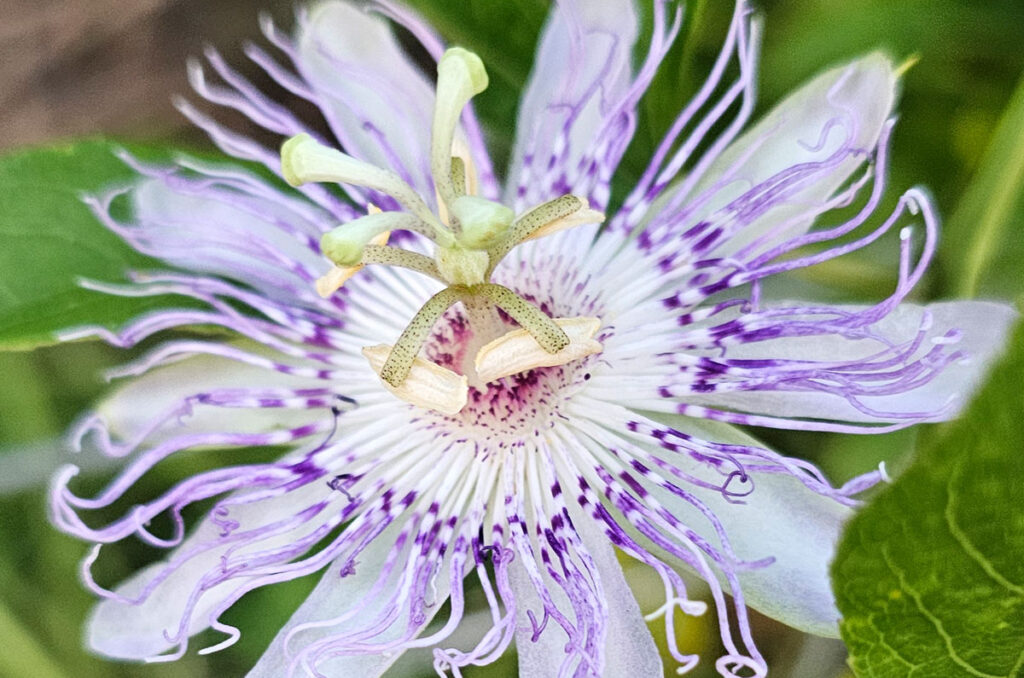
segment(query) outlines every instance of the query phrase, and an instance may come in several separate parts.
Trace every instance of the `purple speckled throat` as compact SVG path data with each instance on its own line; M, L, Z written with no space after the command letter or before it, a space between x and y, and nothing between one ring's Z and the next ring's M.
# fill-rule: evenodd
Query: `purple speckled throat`
M101 600L89 622L88 643L101 655L160 662L184 655L191 636L210 628L222 635L204 653L232 645L241 633L219 619L234 602L256 588L322 571L323 579L248 676L380 676L404 649L430 648L440 676L491 662L515 644L523 677L661 676L661 662L642 615L664 621L670 657L682 674L700 661L675 646L677 614L716 613L723 653L710 659L723 677L765 676L769 670L751 635L747 604L813 634L835 635L837 618L826 573L831 549L860 492L885 478L882 468L835 487L811 464L770 451L728 424L872 434L953 416L1010 320L1010 310L982 302L906 305L935 251L938 221L926 193L908 189L889 213L882 209L899 72L885 55L872 54L818 76L751 128L760 24L741 1L708 81L674 121L639 181L605 223L581 226L519 245L498 267L493 278L552 317L596 316L602 352L470 388L467 406L450 416L414 406L386 391L359 351L367 345L394 342L421 305L443 286L410 270L368 265L326 299L313 286L331 265L320 253L320 236L376 207L401 210L393 197L365 187L306 183L294 190L235 165L190 159L157 166L124 156L139 178L88 200L98 218L134 247L169 264L168 271L135 273L129 286L87 284L111 295L177 295L198 302L146 314L114 333L96 327L70 330L66 338L97 336L125 348L175 328L212 327L219 333L167 339L116 372L131 381L73 431L76 443L125 460L124 470L95 497L74 492L75 466L62 469L51 496L58 527L95 545L81 571ZM240 76L214 51L205 55L217 83L196 63L189 70L196 93L283 138L301 134L395 173L437 211L429 154L433 83L403 53L389 22L408 30L436 60L445 48L427 25L406 8L383 0L362 8L331 1L301 14L294 38L262 26L278 57L250 44L244 50L277 85L317 106L333 136L325 139ZM459 137L475 164L479 195L521 211L570 192L607 211L612 177L636 129L638 104L680 29L681 14L655 1L649 53L632 64L639 23L629 1L559 4L545 28L521 108L509 179L498 182L471 106L462 113ZM859 306L787 301L791 273L861 249L893 231L899 232L898 280L889 298ZM229 448L230 464L186 478L155 499L130 507L126 498L141 477L171 456ZM165 559L110 590L90 575L103 545L131 537L168 552ZM434 324L421 355L458 372L476 330L458 304ZM280 155L181 101L178 107L227 154L281 173ZM655 571L665 588L662 606L642 611L625 583L614 549ZM245 450L260 446L289 450L274 463L250 463ZM209 517L189 529L182 512L208 499ZM483 589L484 611L466 611L468 586ZM417 235L397 239L411 251L428 253ZM686 591L694 573L707 584L697 593Z

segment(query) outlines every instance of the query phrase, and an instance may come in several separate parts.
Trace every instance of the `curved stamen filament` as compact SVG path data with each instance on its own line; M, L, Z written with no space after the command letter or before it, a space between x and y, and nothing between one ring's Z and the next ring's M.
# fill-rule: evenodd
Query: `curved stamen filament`
M414 316L393 347L380 372L380 377L394 387L399 387L408 375L416 357L434 325L444 312L459 300L465 292L465 288L452 286L442 290L429 299Z
M473 286L472 291L480 294L492 302L509 315L528 332L547 353L556 353L564 348L570 343L570 339L563 329L551 318L540 309L504 286L490 283Z
M394 247L375 245L367 245L364 249L361 261L363 265L383 265L400 267L412 270L436 279L442 282L446 282L438 269L434 260L422 254Z
M444 312L457 302L474 297L481 297L509 314L537 343L546 353L555 354L564 349L570 344L570 338L558 323L537 307L505 287L490 282L469 287L461 286L450 286L431 297L414 316L395 344L380 372L380 377L395 388L399 387L408 375L415 359L434 325Z
M586 223L598 223L604 220L604 214L591 209L587 200L578 196L564 195L533 208L514 221L502 239L487 250L490 260L487 276L489 277L499 262L516 246L526 240L546 235L561 230Z
M466 165L464 160L456 155L451 158L451 170L450 175L453 187L455 198L461 197L467 195L468 190L467 181Z

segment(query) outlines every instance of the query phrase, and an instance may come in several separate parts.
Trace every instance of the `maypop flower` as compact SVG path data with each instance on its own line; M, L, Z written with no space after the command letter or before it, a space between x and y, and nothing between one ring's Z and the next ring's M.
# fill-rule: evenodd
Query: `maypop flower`
M834 544L858 492L884 477L879 469L835 489L812 464L773 453L729 424L868 434L951 417L1002 340L1014 312L993 302L903 303L934 254L938 221L922 190L907 190L890 213L880 215L899 71L878 53L823 72L741 135L753 109L759 26L741 1L707 83L677 117L622 206L608 215L611 179L635 129L639 102L680 28L681 14L655 2L649 52L634 66L638 16L629 0L559 4L548 20L520 109L512 162L504 183L495 176L470 99L487 88L485 64L466 49L446 48L419 18L398 4L326 2L302 13L292 39L265 21L263 30L291 67L252 44L245 51L276 83L320 109L325 135L254 88L212 50L206 56L219 85L196 63L188 69L196 92L285 139L281 153L229 130L184 101L178 107L229 155L264 165L296 188L251 169L184 158L160 167L125 157L140 177L90 201L98 217L135 247L180 271L135 274L131 287L93 286L122 295L183 295L191 304L145 315L115 334L96 327L67 332L128 347L168 329L210 325L224 334L178 335L117 372L136 377L77 427L106 454L127 459L123 472L95 497L81 498L69 488L77 468L60 471L51 500L59 528L95 544L82 569L88 586L103 598L88 621L88 646L109 658L160 661L182 656L192 636L210 628L224 635L207 653L232 645L241 632L220 620L226 609L252 589L322 571L321 580L248 676L379 676L408 648L432 648L438 674L489 663L515 643L521 676L656 676L663 666L643 617L663 619L673 660L684 673L699 661L674 646L674 614L704 615L709 605L688 595L679 567L706 580L725 652L714 664L722 676L764 676L768 669L751 636L747 605L814 635L836 636L838 618L826 573ZM770 279L856 251L902 225L898 277L893 294L873 306L783 301ZM202 471L104 525L84 512L116 509L141 476L172 455L234 448L233 465ZM132 536L170 553L110 591L89 574L102 546ZM622 576L616 550L654 569L664 583L664 605L641 611ZM452 634L466 613L467 579L482 590L489 622L455 644ZM405 28L437 62L437 85L404 53L390 23ZM209 516L190 532L181 516L188 506L210 500ZM279 462L246 461L251 448L285 449Z

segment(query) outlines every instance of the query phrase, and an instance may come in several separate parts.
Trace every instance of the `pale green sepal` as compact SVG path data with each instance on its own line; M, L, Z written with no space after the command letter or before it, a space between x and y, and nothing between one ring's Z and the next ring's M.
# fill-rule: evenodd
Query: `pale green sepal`
M359 218L337 227L321 237L320 244L322 253L335 264L342 267L356 266L361 263L363 251L373 238L389 231L402 229L410 230L410 222L419 222L414 215L395 212L379 212Z
M459 240L466 247L472 249L485 249L505 233L515 217L514 212L506 206L480 197L466 195L456 199L450 208L451 213L461 225Z

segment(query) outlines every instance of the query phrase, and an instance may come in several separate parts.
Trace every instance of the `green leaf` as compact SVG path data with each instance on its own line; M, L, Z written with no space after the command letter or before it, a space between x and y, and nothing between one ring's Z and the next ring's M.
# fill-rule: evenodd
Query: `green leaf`
M148 309L168 304L168 297L120 298L81 288L79 278L122 283L127 269L152 267L155 261L132 250L122 239L102 226L82 200L82 194L95 193L129 179L135 173L114 155L117 145L107 141L92 140L59 147L27 150L0 159L0 297L0 349L26 349L55 342L54 331L86 323L114 327Z
M1019 83L973 179L955 212L944 229L945 240L940 259L951 286L959 296L993 295L1012 296L1024 290L1024 277L1021 273L1021 263L1024 258L1024 240L1020 234L1024 226L1024 77Z
M841 631L849 649L853 670L861 678L1020 677L1024 663L1024 514L1024 391L1019 387L1024 370L1024 325L1020 325L1011 343L1011 352L993 371L991 380L961 419L945 428L920 454L912 467L852 520L839 547L832 573L838 606L842 614Z

